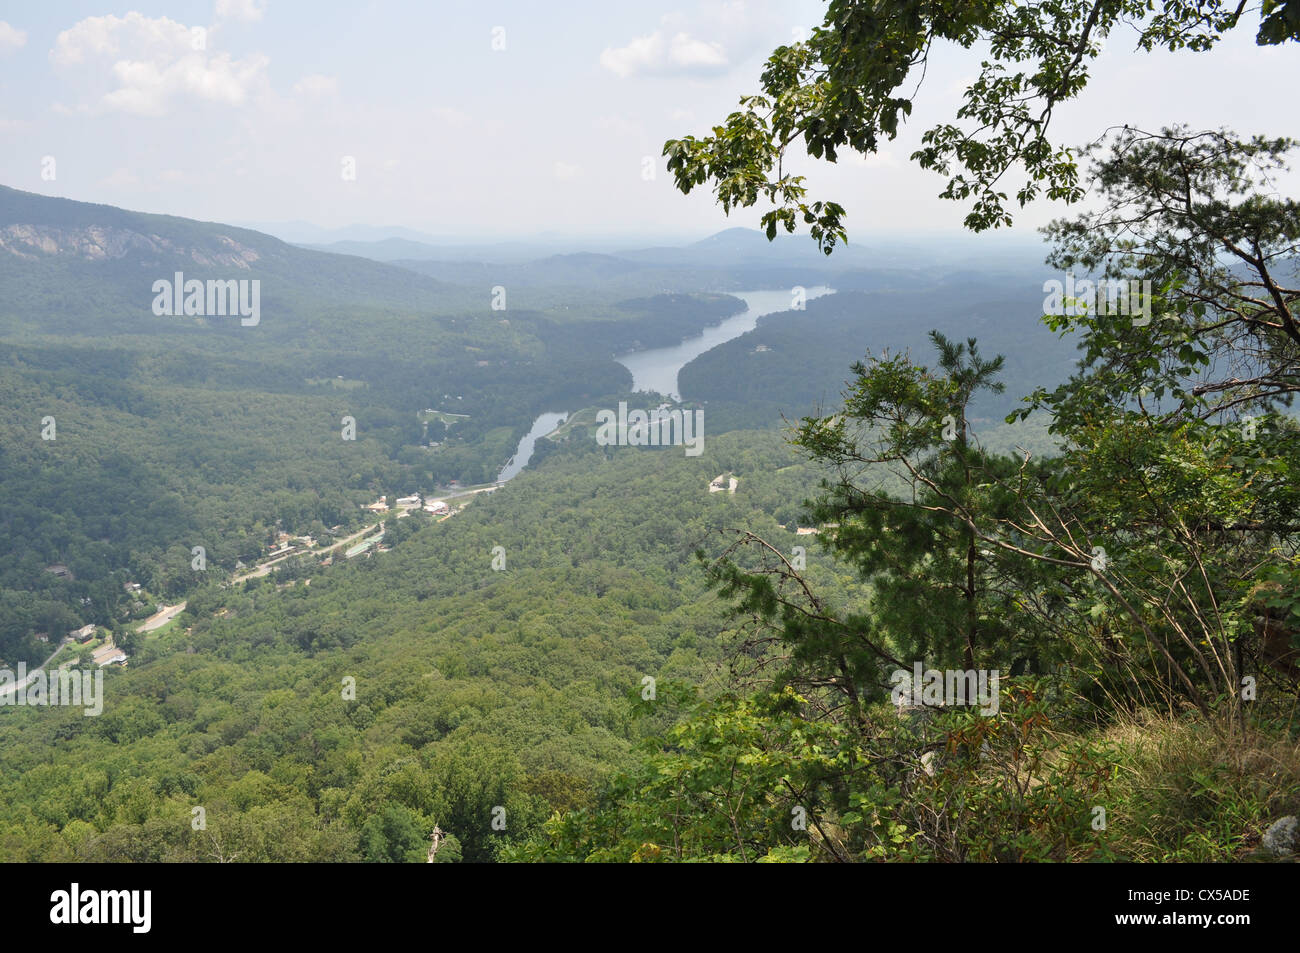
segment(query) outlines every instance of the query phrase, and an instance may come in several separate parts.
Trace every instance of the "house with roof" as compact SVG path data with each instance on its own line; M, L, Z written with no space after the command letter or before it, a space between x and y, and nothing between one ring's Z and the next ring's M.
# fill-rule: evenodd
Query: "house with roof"
M123 651L115 646L111 642L92 652L92 658L97 667L101 668L111 664L126 664L127 656Z

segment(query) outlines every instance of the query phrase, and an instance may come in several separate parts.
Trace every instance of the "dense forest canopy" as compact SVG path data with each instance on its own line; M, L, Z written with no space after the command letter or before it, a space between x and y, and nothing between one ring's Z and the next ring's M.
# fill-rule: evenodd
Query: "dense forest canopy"
M1262 47L1300 40L1300 3L1062 0L1036 4L833 0L810 38L774 50L752 95L706 136L671 139L662 149L677 190L709 188L727 213L766 202L761 232L731 229L694 244L492 261L433 255L414 241L299 247L254 230L0 189L0 667L104 673L103 709L0 704L0 858L21 861L734 862L1229 860L1294 858L1277 833L1300 812L1300 421L1300 206L1275 186L1297 146L1289 137L1218 129L1113 127L1083 150L1062 145L1052 111L1084 95L1103 39L1194 56L1248 25ZM1048 256L846 243L849 208L811 195L785 162L792 149L822 160L877 152L907 118L935 48L989 49L954 116L929 128L912 162L941 176L974 234L1012 226L1012 207L1050 199L1067 214L1044 229ZM618 354L670 346L741 314L747 289L791 291L791 305L680 368L681 400L638 391ZM701 415L701 453L603 440L599 420L621 405ZM259 320L156 307L154 281L181 273L193 281L258 281ZM508 485L496 476L545 413L564 414ZM1078 296L1053 303L1047 285L1064 276ZM797 293L817 284L835 292L806 302Z

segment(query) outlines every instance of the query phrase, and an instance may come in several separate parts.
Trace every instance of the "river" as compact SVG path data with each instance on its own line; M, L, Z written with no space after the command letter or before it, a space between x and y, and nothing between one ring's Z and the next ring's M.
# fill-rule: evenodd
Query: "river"
M680 400L678 389L678 373L683 366L707 351L754 329L759 318L768 314L791 310L792 294L790 290L727 292L732 296L743 300L748 306L746 310L673 346L635 351L615 358L633 374L632 391L654 391ZM815 286L806 289L806 300L833 292L829 287Z
M790 290L727 292L746 303L747 309L673 346L634 351L614 358L631 372L633 377L632 391L653 391L680 400L678 389L678 374L682 367L707 351L754 329L759 318L768 314L791 310L792 294ZM505 483L524 469L531 458L537 439L550 434L566 420L567 414L553 411L541 414L521 440L514 455L498 475L497 483ZM832 293L834 289L824 286L813 286L806 289L806 300Z
M504 483L519 473L528 463L532 455L537 439L551 433L567 419L567 414L559 412L545 412L536 419L528 432L521 439L514 455L497 477L497 483Z

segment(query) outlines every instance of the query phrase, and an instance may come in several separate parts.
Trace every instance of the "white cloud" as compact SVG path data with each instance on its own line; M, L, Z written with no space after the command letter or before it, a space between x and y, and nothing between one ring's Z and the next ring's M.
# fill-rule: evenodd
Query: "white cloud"
M264 10L258 0L217 0L215 10L218 19L235 19L250 22L260 21L264 15Z
M233 106L243 105L255 87L264 85L268 58L257 53L237 60L227 52L212 54L206 49L196 49L196 32L169 18L148 18L134 11L121 18L112 15L86 18L59 34L49 56L56 66L67 68L83 67L88 71L91 96L98 92L98 103L101 108L148 116L163 116L177 100L190 99Z
M0 21L0 55L6 54L20 48L26 44L27 36L25 31L15 28L5 21Z
M50 55L55 64L62 66L85 63L89 57L121 55L124 47L150 51L156 56L166 53L177 55L192 50L191 30L182 24L166 17L148 18L137 12L131 12L121 18L111 15L86 18L59 34Z
M561 161L555 161L553 169L553 173L556 178L563 181L570 181L575 179L581 174L581 167Z
M623 78L636 72L649 71L662 61L664 46L663 34L660 30L649 35L633 39L630 43L621 48L607 48L600 55L600 64Z
M303 77L293 86L293 91L298 94L314 96L332 95L338 91L338 78L317 74L310 74Z
M673 36L669 52L669 60L673 65L689 69L726 67L727 63L726 53L720 43L695 39L685 32L680 32Z
M650 34L635 38L623 47L605 49L600 56L601 65L623 78L637 73L650 74L685 73L692 74L717 72L729 66L725 48L719 42L701 40L684 31L677 32L669 39L663 30L657 30Z

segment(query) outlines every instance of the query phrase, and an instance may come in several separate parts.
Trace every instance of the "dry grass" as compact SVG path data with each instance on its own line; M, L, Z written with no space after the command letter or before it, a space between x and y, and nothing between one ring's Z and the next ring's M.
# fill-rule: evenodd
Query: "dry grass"
M1295 720L1264 726L1255 725L1228 731L1197 718L1180 719L1144 711L1110 727L1099 738L1115 745L1121 753L1120 768L1112 789L1117 801L1107 812L1112 844L1120 845L1137 861L1220 861L1247 858L1270 823L1285 814L1300 814L1300 747Z

